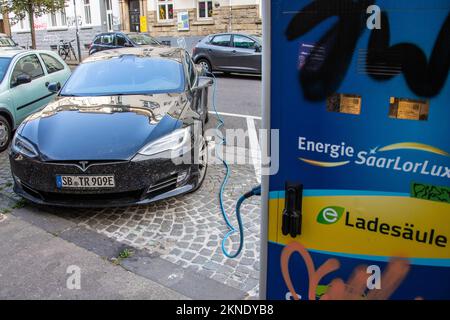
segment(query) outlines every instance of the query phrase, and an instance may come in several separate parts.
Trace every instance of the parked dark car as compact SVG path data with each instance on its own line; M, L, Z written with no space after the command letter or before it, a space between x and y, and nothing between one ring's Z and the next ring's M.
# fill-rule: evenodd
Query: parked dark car
M135 47L148 45L153 46L158 46L162 45L160 42L146 33L140 33L132 32L128 33L120 32L109 32L96 35L93 40L89 47L89 55L100 51L113 49L127 47Z
M215 34L207 36L198 43L193 50L193 56L194 62L203 66L208 71L236 72L241 73L248 73L261 74L262 42L261 37L257 36L242 34L237 34L224 33L220 34Z
M22 49L12 38L7 35L3 33L0 33L0 49L11 49L15 50Z
M89 57L80 64L58 93L56 100L41 111L30 116L19 126L13 139L9 154L15 193L35 203L59 206L96 207L142 204L196 190L204 180L207 168L207 149L203 134L208 108L207 102L208 90L213 83L212 78L200 76L198 68L184 49L163 47L143 47L111 50ZM59 90L56 83L50 83L47 87L52 91Z

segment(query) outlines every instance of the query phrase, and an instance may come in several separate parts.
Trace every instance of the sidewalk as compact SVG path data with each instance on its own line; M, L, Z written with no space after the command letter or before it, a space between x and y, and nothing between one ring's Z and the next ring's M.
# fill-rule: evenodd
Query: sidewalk
M117 266L95 254L49 233L11 214L0 217L0 277L0 299L186 299L186 297L157 283L128 271L121 267ZM81 272L80 283L80 289L68 289L67 281L71 274L67 272L69 266L77 266Z

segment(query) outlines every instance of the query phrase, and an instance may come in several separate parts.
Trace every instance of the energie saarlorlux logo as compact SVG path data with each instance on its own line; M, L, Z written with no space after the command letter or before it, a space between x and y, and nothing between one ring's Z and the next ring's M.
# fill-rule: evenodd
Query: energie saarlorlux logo
M319 213L317 217L317 222L321 223L322 224L333 224L337 222L342 216L345 210L345 208L337 206L330 206L322 209Z
M448 163L449 153L433 146L415 142L403 142L391 144L383 147L376 147L364 150L358 150L345 142L337 143L336 144L309 140L305 137L299 137L298 149L303 153L310 154L319 154L323 157L330 157L332 161L324 160L315 160L306 155L299 158L301 161L314 166L326 168L340 167L351 164L368 167L423 175L450 179L450 167L443 163ZM442 157L438 163L431 159L423 160L406 159L404 155L396 155L395 152L409 150L424 152L428 154L437 155ZM395 155L391 155L393 151Z

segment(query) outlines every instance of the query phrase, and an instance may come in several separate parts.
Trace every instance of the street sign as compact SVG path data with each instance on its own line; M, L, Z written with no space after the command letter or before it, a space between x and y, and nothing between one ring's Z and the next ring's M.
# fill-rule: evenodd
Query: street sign
M450 55L450 3L446 0L381 0L377 1L319 0L267 1L264 13L264 46L265 127L279 130L279 141L271 141L272 145L279 142L279 169L277 173L263 178L263 220L267 247L263 246L261 296L268 299L305 299L333 298L450 299L450 82L448 78Z
M146 16L140 16L140 32L148 32L147 24L147 20Z

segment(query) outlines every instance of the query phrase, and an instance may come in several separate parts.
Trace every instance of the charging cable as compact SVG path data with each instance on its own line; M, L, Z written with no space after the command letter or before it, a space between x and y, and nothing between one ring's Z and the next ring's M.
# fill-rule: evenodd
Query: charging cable
M238 230L231 223L225 210L223 203L223 195L230 176L230 169L228 163L218 153L218 157L222 162L225 168L225 176L220 187L219 198L220 209L223 217L229 230L222 240L221 248L224 255L229 258L236 258L241 253L244 243L244 230L240 210L242 203L249 198L256 195L261 195L261 185L254 188L240 197L237 202L235 211L238 224ZM215 115L217 119L218 123L216 130L221 141L220 143L225 149L226 143L226 137L221 133L220 128L224 126L224 122L216 108L216 78L212 72L208 72L207 75L211 75L214 80L213 89L213 101L212 103ZM230 236L237 232L239 230L239 246L235 253L231 254L225 247L226 242Z

